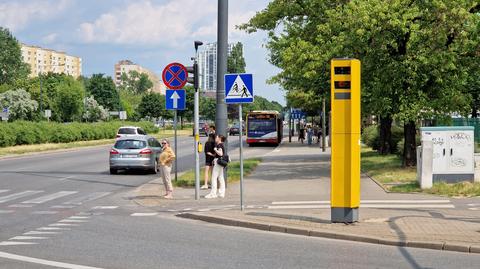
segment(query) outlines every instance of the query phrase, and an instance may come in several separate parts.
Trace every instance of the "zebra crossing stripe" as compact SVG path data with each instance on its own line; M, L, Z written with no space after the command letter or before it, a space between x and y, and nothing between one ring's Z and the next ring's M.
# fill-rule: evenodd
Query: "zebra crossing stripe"
M0 246L5 246L22 245L33 245L38 243L32 242L22 242L14 241L16 242L2 241L4 242L0 242Z
M7 189L0 189L0 193L6 192L10 191Z
M38 191L28 190L22 192L11 194L6 196L0 197L0 203L4 203L7 202L17 199L32 195L37 194L42 192L44 191Z
M15 211L13 210L0 210L0 214L7 214L12 213Z
M62 191L43 196L37 198L22 202L24 204L39 204L43 203L60 198L66 196L71 195L77 193L77 191Z
M35 240L48 239L47 237L43 237L27 236L15 236L15 237L8 239L11 240Z
M69 205L80 205L84 203L98 199L106 196L112 193L110 192L95 192L84 196L76 198L72 200L68 201L62 204Z
M24 235L44 235L48 234L51 235L58 234L58 232L48 231L30 231L23 234Z

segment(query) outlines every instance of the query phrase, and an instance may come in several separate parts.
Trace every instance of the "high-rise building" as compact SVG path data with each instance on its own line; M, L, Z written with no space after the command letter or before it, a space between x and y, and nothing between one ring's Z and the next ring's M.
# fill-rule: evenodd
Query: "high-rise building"
M122 74L128 75L130 71L135 71L139 73L143 73L148 75L148 78L152 81L153 85L152 91L165 95L166 89L165 85L154 72L137 64L136 64L129 60L120 60L115 66L114 77L114 81L117 87L122 84Z
M200 89L207 92L212 91L216 91L217 77L217 43L215 42L213 43L209 43L201 47L198 55L199 75L200 79L199 80ZM228 56L231 51L234 44L228 44Z
M37 46L32 46L24 44L21 44L21 49L23 62L27 63L30 67L30 77L36 77L40 74L49 73L49 72L56 73L60 73L70 75L76 78L82 75L82 59L79 57L68 55L64 52L61 52L49 49L45 49Z

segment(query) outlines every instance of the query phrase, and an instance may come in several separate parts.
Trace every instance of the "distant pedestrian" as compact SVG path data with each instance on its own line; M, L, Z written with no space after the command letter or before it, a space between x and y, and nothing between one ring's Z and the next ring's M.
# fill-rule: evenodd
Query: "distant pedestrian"
M212 183L211 192L204 198L210 199L219 197L224 199L225 195L225 186L224 171L224 167L218 164L218 159L225 154L225 150L224 143L226 139L224 135L217 135L216 138L216 145L214 149L215 153L215 157L213 163L213 170L211 179ZM217 179L219 182L220 186L217 191Z
M300 140L303 145L305 138L305 130L303 125L300 125L298 140L299 142Z
M205 164L204 181L204 185L200 188L203 189L207 189L209 188L208 184L210 173L212 172L213 162L216 154L214 150L215 146L215 138L216 138L214 133L210 133L208 136L208 140L205 144L205 151L204 149L205 155Z
M309 127L308 125L307 130L307 139L308 145L312 145L313 135L313 131L310 125Z
M160 170L164 185L166 190L166 195L165 193L164 198L169 199L173 199L173 188L171 180L171 174L172 164L174 160L176 157L172 149L171 149L169 141L167 139L163 139L161 144L162 146L162 152L160 155Z

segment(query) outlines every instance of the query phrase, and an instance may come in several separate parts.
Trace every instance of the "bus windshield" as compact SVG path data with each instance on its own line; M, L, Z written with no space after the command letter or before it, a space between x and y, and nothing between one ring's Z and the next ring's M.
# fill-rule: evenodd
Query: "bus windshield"
M271 132L276 131L276 123L275 119L249 119L248 122L248 130L250 131L254 131Z

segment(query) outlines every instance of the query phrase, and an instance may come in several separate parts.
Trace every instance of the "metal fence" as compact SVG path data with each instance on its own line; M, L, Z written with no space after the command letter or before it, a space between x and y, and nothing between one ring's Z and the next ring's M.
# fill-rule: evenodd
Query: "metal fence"
M453 118L452 121L452 125L455 126L472 126L475 128L474 133L475 141L476 143L480 143L480 118Z

